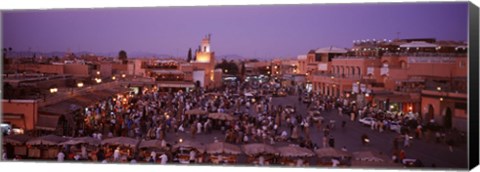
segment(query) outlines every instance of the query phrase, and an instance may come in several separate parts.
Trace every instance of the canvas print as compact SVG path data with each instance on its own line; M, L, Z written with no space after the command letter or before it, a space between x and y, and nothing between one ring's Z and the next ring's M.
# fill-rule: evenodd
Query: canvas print
M468 169L467 126L469 116L467 112L468 2L434 3L317 4L124 8L26 10L3 10L2 15L2 161L31 161L35 162L180 165L296 167L308 168L437 169Z

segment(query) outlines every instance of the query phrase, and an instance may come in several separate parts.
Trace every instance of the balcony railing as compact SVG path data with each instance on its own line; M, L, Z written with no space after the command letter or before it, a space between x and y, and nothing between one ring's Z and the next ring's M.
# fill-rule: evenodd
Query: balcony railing
M465 53L440 53L422 52L399 52L397 53L384 53L383 57L384 56L406 56L423 57L465 57L468 55Z

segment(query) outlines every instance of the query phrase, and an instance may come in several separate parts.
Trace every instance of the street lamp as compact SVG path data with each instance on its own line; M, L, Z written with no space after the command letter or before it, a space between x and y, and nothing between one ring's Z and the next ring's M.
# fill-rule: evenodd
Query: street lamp
M99 78L95 78L95 80L97 83L101 83L102 81L103 80Z
M122 78L125 78L127 76L124 74L122 74Z
M441 91L441 87L437 87L437 91Z
M100 75L100 71L97 71L96 74L99 75Z
M116 80L116 77L114 76L112 76L112 80Z
M79 83L77 83L77 87L79 87L80 88L84 86L85 85L81 82Z

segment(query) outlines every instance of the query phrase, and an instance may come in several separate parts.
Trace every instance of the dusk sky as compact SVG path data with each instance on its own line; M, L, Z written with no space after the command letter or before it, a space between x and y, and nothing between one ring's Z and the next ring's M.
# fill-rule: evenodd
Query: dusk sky
M205 34L212 33L212 49L218 55L234 54L246 57L266 58L279 57L295 57L302 54L306 54L309 50L333 45L339 47L350 48L353 40L370 39L395 39L400 31L400 38L434 38L441 40L467 41L468 6L466 2L449 3L371 4L328 4L304 5L248 6L183 7L129 8L57 10L2 11L2 45L18 51L28 50L45 52L70 50L74 52L85 51L104 53L109 52L117 52L122 49L131 52L147 52L185 57L189 48L196 49Z

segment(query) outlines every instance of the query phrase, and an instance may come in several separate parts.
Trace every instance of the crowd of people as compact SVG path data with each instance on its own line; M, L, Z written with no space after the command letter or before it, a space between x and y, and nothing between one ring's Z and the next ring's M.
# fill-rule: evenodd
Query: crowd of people
M338 109L338 115L347 115L350 120L354 121L366 117L372 117L377 120L370 127L381 132L389 127L385 121L399 121L406 126L412 126L416 137L428 139L430 130L421 127L422 122L416 115L405 115L398 113L392 113L374 106L370 102L361 107L347 98L326 96L314 93L305 93L305 90L288 88L299 96L298 103L292 102L289 106L273 105L271 92L277 89L268 83L251 85L238 83L225 86L224 88L207 92L199 88L189 91L161 92L155 87L145 87L136 94L130 92L117 95L88 107L84 110L82 121L78 125L73 137L89 136L101 140L105 138L120 137L127 137L142 140L164 140L171 135L176 135L180 133L188 133L193 140L196 136L207 137L215 130L220 130L224 137L219 139L228 143L236 144L263 143L272 145L278 142L294 144L313 150L320 148L335 147L340 148L331 132L337 128L336 121L324 121L320 114ZM165 152L158 155L152 150L149 157L146 152L136 152L128 148L107 146L97 147L88 155L86 151L86 144L71 148L62 148L57 157L58 161L69 159L77 160L86 159L102 162L115 161L127 161L132 162L143 161L154 162L159 161L163 164L173 160L172 153ZM405 158L405 150L398 146L398 142L396 138L393 143L393 156L395 160ZM208 116L207 113L224 113L233 114L235 120L216 119ZM411 127L405 127L401 132L405 148L410 145ZM296 106L300 104L305 97L310 99L307 104L308 114L296 113ZM312 134L322 134L321 141L312 141ZM74 155L72 149L79 149L82 155ZM448 143L452 152L452 140L442 140ZM441 134L436 134L438 143L443 138ZM345 129L346 121L341 121L341 127ZM197 109L197 113L186 113ZM311 133L315 127L317 132ZM169 149L173 145L166 144ZM347 150L343 145L342 150Z

